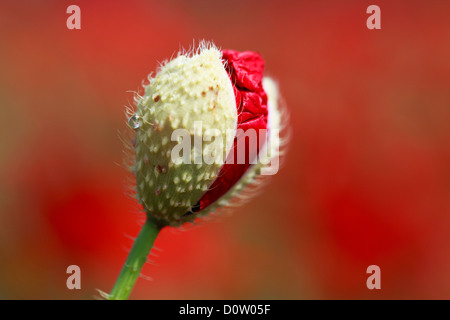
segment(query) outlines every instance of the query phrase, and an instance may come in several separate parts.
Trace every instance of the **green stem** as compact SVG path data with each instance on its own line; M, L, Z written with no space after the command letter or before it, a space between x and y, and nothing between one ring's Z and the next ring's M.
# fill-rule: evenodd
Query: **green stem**
M118 277L116 282L111 292L108 297L108 300L126 300L130 294L151 249L155 240L161 229L160 227L148 218L147 220L135 241L133 246Z

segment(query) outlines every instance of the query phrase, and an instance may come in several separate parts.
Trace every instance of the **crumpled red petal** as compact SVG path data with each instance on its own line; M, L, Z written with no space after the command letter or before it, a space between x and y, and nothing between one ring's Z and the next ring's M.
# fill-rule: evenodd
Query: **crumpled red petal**
M232 82L234 90L238 115L237 124L237 130L241 129L244 133L250 129L254 129L259 142L259 129L267 129L268 115L267 96L263 88L262 83L264 67L264 61L258 53L248 51L244 52L239 52L231 50L223 50L223 59L225 63L228 74ZM234 160L232 164L229 157L219 172L218 176L209 189L201 198L197 204L192 208L192 212L197 212L203 210L216 201L235 185L248 169L251 166L250 159L254 159L264 144L249 145L248 140L245 146L245 150L239 150L234 153ZM233 149L237 150L238 142L246 137L242 134L235 137ZM245 163L239 164L237 162L239 152L245 152Z

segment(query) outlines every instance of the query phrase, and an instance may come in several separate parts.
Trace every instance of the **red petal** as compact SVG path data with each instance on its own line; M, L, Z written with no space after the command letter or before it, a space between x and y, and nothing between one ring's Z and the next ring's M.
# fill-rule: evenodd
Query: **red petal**
M262 58L259 54L252 52L238 52L231 50L223 50L223 59L226 64L227 71L233 84L238 115L237 124L237 130L241 129L245 132L250 129L254 129L259 142L259 129L267 129L268 108L267 105L267 96L262 86L263 73L264 69L264 62ZM254 158L263 145L249 146L248 141L245 145L245 163L241 164L237 164L237 157L239 152L235 152L234 157L234 162L227 161L221 169L218 176L209 189L192 209L193 212L201 211L217 200L233 187L250 167L250 159ZM234 150L237 150L237 143L243 139L245 135L237 135L234 141Z

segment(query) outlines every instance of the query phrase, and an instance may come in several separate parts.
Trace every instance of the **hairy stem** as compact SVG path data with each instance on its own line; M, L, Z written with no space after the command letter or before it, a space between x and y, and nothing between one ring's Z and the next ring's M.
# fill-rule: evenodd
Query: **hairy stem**
M155 240L161 229L160 227L148 218L147 220L135 241L133 246L118 277L116 282L111 292L108 297L108 300L126 300L130 294L151 249Z

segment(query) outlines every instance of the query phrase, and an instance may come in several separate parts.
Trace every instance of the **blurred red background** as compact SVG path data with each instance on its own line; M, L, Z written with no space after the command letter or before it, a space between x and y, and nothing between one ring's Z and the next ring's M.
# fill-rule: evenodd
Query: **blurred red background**
M110 291L139 229L139 204L125 195L127 172L121 167L123 146L116 132L125 128L124 105L130 104L142 81L163 61L181 48L205 38L224 48L259 51L266 60L266 72L277 79L291 115L292 138L284 166L258 197L217 220L184 230L165 229L156 241L155 264L146 264L143 273L154 280L139 280L131 299L309 299L450 298L450 30L448 1L230 1L224 2L202 1L55 1L1 1L0 12L0 299L93 299L97 290ZM81 7L81 31L66 29L66 7L74 3ZM366 8L373 3L381 7L382 30L366 29ZM66 289L66 268L73 263L81 267L82 290ZM373 263L381 267L381 290L366 289L366 268Z

